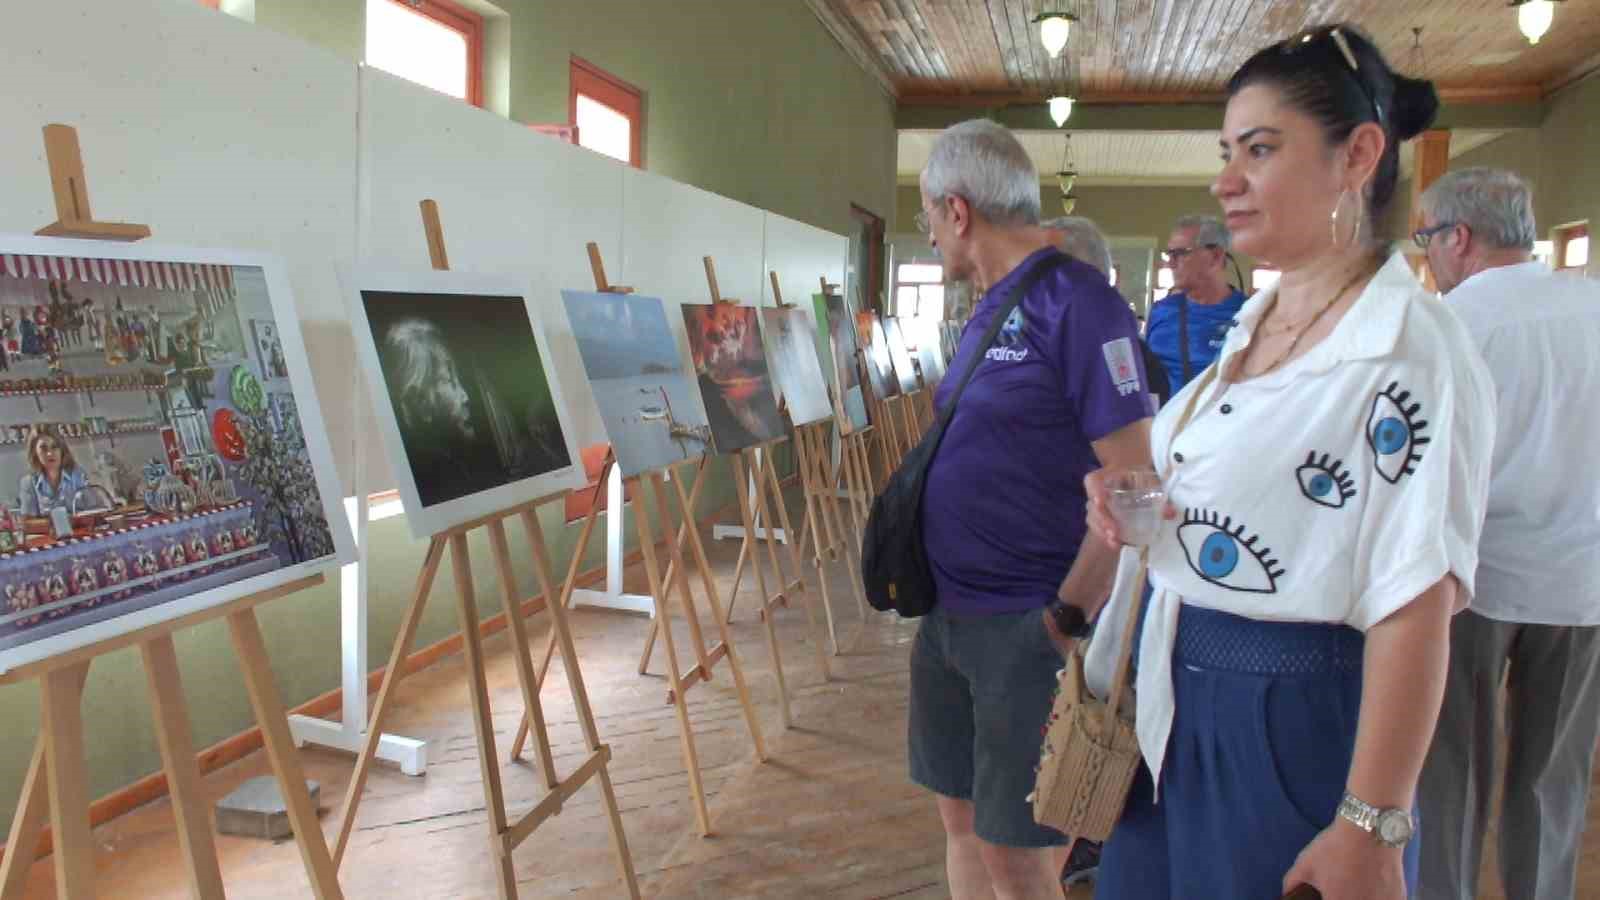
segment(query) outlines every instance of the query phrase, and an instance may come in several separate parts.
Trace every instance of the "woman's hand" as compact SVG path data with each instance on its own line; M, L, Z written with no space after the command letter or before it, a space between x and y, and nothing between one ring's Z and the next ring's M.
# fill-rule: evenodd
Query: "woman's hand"
M1087 523L1091 534L1114 549L1120 549L1124 544L1118 525L1109 508L1110 490L1106 483L1106 468L1101 468L1090 473L1084 478L1087 498ZM1163 507L1163 519L1169 521L1177 519L1177 510L1170 502Z
M1323 831L1301 852L1281 884L1284 895L1305 883L1316 887L1325 900L1407 900L1402 849L1382 846L1373 837L1341 818L1336 818L1333 824Z

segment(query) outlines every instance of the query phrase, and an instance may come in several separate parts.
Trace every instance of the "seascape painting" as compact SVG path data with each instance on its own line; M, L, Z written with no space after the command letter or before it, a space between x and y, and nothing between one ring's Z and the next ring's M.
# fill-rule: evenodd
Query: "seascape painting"
M876 397L881 400L900 395L899 382L895 375L883 325L876 313L863 312L858 315L858 336L865 333L868 339L863 357L870 385Z
M783 435L783 423L764 351L756 309L727 303L708 304L686 304L681 307L699 387L717 452L725 454L776 439Z
M357 332L391 462L414 533L421 537L518 503L582 484L581 473L542 333L517 283L492 284L483 276L452 272L368 273L359 274Z
M920 387L917 371L913 362L898 319L894 317L885 317L883 323L886 339L886 344L901 393L908 394L917 391Z
M629 477L709 454L713 449L711 427L700 408L696 384L685 371L661 299L636 295L562 290L562 298L592 391L621 472Z
M936 389L946 374L947 362L941 345L944 322L940 321L930 323L918 329L917 342L917 356L925 386L930 390ZM920 320L911 320L914 327Z

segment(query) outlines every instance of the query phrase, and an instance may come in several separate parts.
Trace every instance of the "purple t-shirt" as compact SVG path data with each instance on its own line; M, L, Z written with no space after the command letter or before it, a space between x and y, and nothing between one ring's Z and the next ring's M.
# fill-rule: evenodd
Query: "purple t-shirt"
M1070 259L1032 287L988 349L978 346L998 310L1026 271L1056 252L1043 248L993 285L977 306L962 335L957 354L934 398L942 410L976 354L984 355L962 397L928 473L922 507L925 546L932 564L940 607L959 615L1005 614L1041 607L1054 597L1086 533L1084 476L1100 466L1090 443L1152 414L1136 321L1126 301L1096 269Z

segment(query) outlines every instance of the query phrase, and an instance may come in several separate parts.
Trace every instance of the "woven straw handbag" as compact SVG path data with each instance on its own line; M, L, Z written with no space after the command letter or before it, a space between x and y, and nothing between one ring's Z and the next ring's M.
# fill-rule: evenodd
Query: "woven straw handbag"
M1072 837L1099 842L1106 840L1122 814L1136 771L1142 760L1133 723L1118 713L1126 692L1134 633L1138 626L1143 594L1146 553L1142 553L1134 587L1135 605L1125 630L1108 703L1091 696L1085 685L1083 647L1075 647L1063 670L1044 739L1032 803L1035 821Z

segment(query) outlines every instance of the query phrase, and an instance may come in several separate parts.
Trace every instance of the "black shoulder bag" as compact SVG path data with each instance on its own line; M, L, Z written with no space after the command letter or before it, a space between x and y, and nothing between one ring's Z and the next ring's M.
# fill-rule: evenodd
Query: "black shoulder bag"
M1055 254L1037 263L1012 289L1003 305L997 310L969 366L936 423L915 448L908 453L872 506L863 538L862 578L868 600L875 610L896 612L907 619L930 613L936 602L936 589L924 542L921 508L927 473L961 396L1004 324L1028 292L1041 278L1065 262L1066 257Z

